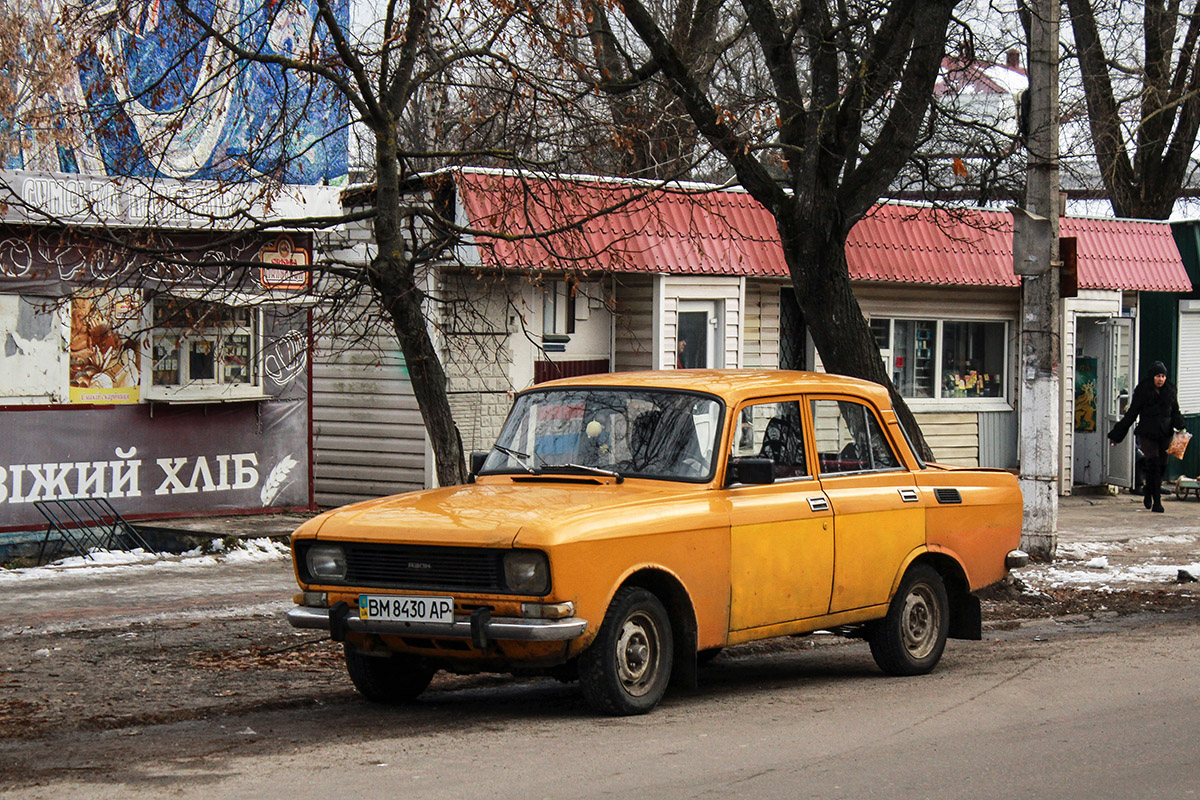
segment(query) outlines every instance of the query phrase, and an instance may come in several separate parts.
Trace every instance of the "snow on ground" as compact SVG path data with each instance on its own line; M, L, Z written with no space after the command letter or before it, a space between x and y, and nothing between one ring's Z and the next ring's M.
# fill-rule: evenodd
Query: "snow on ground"
M72 556L38 567L7 570L0 569L0 584L32 580L52 576L59 578L69 576L82 578L113 575L123 571L162 570L183 570L216 565L285 560L291 557L288 544L267 538L240 540L235 548L226 549L221 540L215 541L209 553L197 549L177 555L147 552L139 548L131 551L92 550L88 557Z
M1120 588L1127 588L1129 584L1161 584L1174 583L1181 569L1200 578L1200 562L1185 564L1140 564L1120 566L1109 565L1106 559L1095 559L1085 564L1056 561L1051 564L1038 564L1019 570L1014 574L1030 589L1035 591L1053 588L1070 588L1106 592L1110 592ZM1099 565L1096 561L1105 562Z
M1082 541L1060 542L1053 562L1049 564L1033 564L1014 573L1031 592L1054 588L1074 588L1082 590L1105 591L1139 585L1174 583L1182 570L1200 578L1200 561L1195 561L1198 540L1195 535L1171 534L1136 537L1119 541Z

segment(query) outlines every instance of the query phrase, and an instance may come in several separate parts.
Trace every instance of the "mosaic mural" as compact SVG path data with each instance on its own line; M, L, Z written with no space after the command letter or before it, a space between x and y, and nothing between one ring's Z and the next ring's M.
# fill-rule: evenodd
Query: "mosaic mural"
M241 59L201 30L173 0L80 0L82 5L65 5L73 0L39 0L38 9L47 19L59 19L64 8L83 13L75 27L104 29L77 60L77 71L61 84L56 97L39 101L57 109L82 109L81 114L63 114L85 128L71 137L71 145L19 149L8 157L5 168L96 175L252 181L266 178L294 184L339 183L347 173L347 107L325 81L313 80L277 65ZM329 33L317 16L317 4L306 0L190 0L189 7L216 29L228 31L246 51L284 59L333 59ZM335 0L336 15L344 26L348 21L348 0Z

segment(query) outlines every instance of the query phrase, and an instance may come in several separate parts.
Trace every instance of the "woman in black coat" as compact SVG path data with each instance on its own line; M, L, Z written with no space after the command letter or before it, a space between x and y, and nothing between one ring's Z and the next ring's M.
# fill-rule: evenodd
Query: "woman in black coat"
M1162 361L1155 361L1146 377L1135 387L1130 406L1123 417L1107 435L1114 444L1122 441L1134 420L1139 419L1133 433L1145 459L1145 507L1155 512L1162 512L1161 497L1161 484L1168 458L1167 450L1176 429L1182 429L1184 424L1178 405L1176 386L1167 379L1167 371Z

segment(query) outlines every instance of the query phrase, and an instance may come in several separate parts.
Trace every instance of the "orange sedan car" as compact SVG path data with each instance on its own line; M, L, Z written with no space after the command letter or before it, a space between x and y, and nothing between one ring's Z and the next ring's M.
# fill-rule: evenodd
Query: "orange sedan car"
M695 684L698 664L727 645L824 629L866 638L878 667L890 675L926 674L939 662L947 637L979 639L982 625L977 590L999 581L1028 558L1019 549L1023 501L1015 477L1005 471L926 464L915 455L889 403L888 392L877 384L825 374L761 370L674 371L591 375L546 383L519 394L491 452L472 454L472 483L373 500L330 511L303 524L291 538L299 592L288 620L296 627L327 630L343 646L350 679L366 699L389 703L410 701L425 689L436 671L543 672L578 681L590 705L609 714L638 714L654 709L671 683Z

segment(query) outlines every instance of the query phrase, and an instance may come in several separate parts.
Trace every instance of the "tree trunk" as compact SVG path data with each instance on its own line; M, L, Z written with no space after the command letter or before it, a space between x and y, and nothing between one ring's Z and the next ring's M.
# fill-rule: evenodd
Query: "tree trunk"
M394 133L377 136L377 178L375 236L378 252L371 265L368 279L379 302L391 321L396 334L435 460L437 484L444 487L465 482L466 474L461 438L453 419L447 393L447 379L431 337L424 307L425 292L415 282L413 265L406 252L400 224L400 172Z
M430 336L422 302L423 292L410 283L407 287L398 291L393 287L378 289L380 302L388 313L404 356L412 386L433 451L438 485L445 486L463 483L466 475L462 445L448 400L446 376Z
M826 372L851 376L870 380L888 388L894 410L921 459L933 461L932 453L913 414L891 380L872 332L853 292L845 250L845 236L839 233L837 224L807 224L793 219L780 218L778 222L784 254L803 315ZM834 220L836 212L823 211L815 220Z

